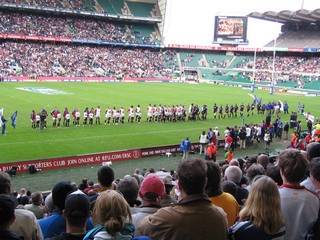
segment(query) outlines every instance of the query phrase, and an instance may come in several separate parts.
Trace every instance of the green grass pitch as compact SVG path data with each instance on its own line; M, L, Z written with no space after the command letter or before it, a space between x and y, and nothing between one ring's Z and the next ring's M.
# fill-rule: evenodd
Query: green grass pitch
M252 99L249 95L250 91L239 88L205 84L193 85L188 84L142 83L1 83L0 88L0 108L4 108L5 117L9 119L13 111L18 110L17 129L12 129L9 123L7 136L0 136L0 163L18 161L31 160L117 150L173 144L178 144L182 138L189 136L193 142L197 141L201 131L217 125L221 129L226 126L241 125L241 120L237 118L218 120L212 120L211 108L214 103L220 104L251 103ZM94 107L101 106L103 118L107 106L123 107L126 109L131 105L141 104L143 115L143 120L141 124L134 123L115 126L107 126L103 125L90 127L76 127L53 129L50 116L48 120L48 128L42 131L32 129L29 117L32 109L38 111L44 107L48 112L57 106L61 112L65 106L70 110L77 106L81 113L85 107ZM154 104L184 104L188 109L189 103L207 104L209 108L208 121L165 123L146 123L146 108L149 103ZM289 103L290 111L296 111L298 102L303 102L306 110L319 117L320 110L320 99L316 97L306 97L274 94L270 96L268 92L257 91L256 95L263 98L263 102L283 100ZM18 90L19 87L26 87L47 88L64 91L71 94L61 95L48 95ZM245 119L245 123L256 123L262 120L262 116L255 115Z

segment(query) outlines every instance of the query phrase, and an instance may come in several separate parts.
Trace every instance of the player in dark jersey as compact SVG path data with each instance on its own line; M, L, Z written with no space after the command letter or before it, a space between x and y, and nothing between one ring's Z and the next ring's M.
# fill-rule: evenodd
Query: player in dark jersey
M254 113L255 108L255 104L251 104L251 115L255 114Z
M230 111L228 103L225 107L225 113L224 118L227 117L229 117L229 109Z
M250 112L251 108L250 104L247 104L246 109L247 117L251 116L250 115Z
M235 117L237 117L239 108L237 104L235 104L234 109Z
M244 104L241 104L239 108L240 114L241 119L243 116L244 108Z
M220 119L224 118L223 117L223 108L222 104L219 108L218 112L219 118Z
M213 118L216 119L217 118L218 106L217 107L216 102L213 107Z
M36 128L36 113L33 109L30 115L31 122L32 124L32 128Z
M234 107L232 104L230 107L230 117L234 117Z
M207 114L208 108L207 110L207 105L203 105L202 108L201 114L201 118L202 120L206 120L207 118Z

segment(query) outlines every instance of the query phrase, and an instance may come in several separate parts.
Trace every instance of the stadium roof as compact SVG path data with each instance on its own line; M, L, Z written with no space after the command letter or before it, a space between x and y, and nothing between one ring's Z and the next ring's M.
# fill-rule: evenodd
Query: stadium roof
M320 21L320 8L315 10L311 11L305 9L301 9L297 11L293 11L285 10L279 12L269 11L261 13L259 12L253 12L247 15L249 17L265 20L274 22L285 23L319 23Z

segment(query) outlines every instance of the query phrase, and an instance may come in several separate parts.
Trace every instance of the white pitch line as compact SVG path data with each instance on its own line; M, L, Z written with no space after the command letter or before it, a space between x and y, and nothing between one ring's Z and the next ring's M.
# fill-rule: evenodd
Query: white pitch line
M158 131L153 131L137 133L128 133L118 134L104 135L100 135L90 136L73 139L72 141L77 141L86 139L97 139L101 138L102 139L107 138L111 138L123 136L133 136L146 135L162 133L178 132L182 132L196 130L203 130L203 127L199 128L179 129L170 130ZM0 146L6 146L24 144L51 143L61 142L65 142L66 140L66 138L62 138L60 139L41 140L39 141L24 141L16 142L4 143L0 143Z

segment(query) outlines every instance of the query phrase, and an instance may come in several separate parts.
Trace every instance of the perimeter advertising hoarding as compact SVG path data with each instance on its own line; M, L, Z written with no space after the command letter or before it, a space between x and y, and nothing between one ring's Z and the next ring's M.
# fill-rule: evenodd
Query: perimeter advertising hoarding
M214 42L215 43L238 44L246 44L247 42L247 17L235 16L217 16L216 15L215 20Z

